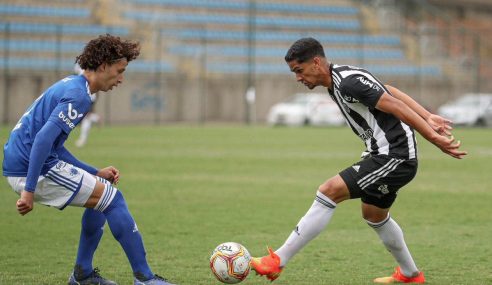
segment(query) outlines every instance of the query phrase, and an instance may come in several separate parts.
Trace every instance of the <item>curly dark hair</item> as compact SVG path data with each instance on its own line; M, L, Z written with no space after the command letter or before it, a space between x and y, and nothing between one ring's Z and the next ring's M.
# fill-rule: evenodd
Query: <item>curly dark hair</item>
M285 56L285 61L288 62L295 60L301 63L305 62L317 56L322 57L326 57L322 46L316 39L308 37L310 38L302 38L298 40L290 47Z
M83 51L80 55L76 57L75 62L79 64L82 69L87 70L96 70L101 64L106 63L111 64L119 59L126 58L128 62L132 61L138 57L140 53L140 43L121 39L119 37L108 34L105 35L100 35L99 37L88 42Z

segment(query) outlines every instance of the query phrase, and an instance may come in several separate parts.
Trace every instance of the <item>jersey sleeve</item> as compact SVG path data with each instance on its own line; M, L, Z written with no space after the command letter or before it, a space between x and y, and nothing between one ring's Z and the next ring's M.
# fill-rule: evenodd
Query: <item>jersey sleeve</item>
M355 74L348 77L343 80L340 88L342 93L352 97L356 99L363 104L374 109L379 99L385 91L380 84L380 83L362 74Z
M51 149L57 137L61 134L62 130L56 125L49 122L47 122L36 135L31 151L29 158L29 163L27 176L26 181L25 190L30 192L34 192L36 188L37 183L43 164L46 160L50 153L50 149Z
M63 132L69 134L75 127L83 118L90 108L91 103L88 99L86 93L79 89L71 89L66 92L61 98L57 105L52 112L48 120L52 122L61 128Z

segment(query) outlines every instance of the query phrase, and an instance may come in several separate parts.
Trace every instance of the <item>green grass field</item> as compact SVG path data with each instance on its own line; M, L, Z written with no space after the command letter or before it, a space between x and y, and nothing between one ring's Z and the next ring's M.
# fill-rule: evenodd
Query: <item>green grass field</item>
M363 146L348 128L275 128L213 125L200 127L179 125L160 127L110 127L93 129L88 145L81 149L74 148L75 133L66 144L80 159L99 167L113 165L120 169L122 177L118 188L123 192L144 239L150 264L155 272L179 284L219 284L210 272L208 260L215 246L226 241L241 242L255 256L265 254L265 246L279 247L312 203L318 185L359 159ZM451 159L420 137L420 169L415 180L402 190L391 212L406 233L406 240L418 265L425 273L429 284L492 284L492 129L459 129L454 132L470 155L464 160ZM22 218L15 210L16 196L3 178L0 183L0 284L65 284L75 261L82 208L68 208L62 212L39 205L30 213ZM275 284L372 284L372 278L390 274L396 265L373 231L361 218L359 200L352 200L339 205L332 221L324 232L291 261ZM125 284L132 284L131 269L120 247L107 228L93 263L100 268L104 276ZM242 284L270 284L267 280L251 274ZM2 127L0 131L2 145L6 141L10 127Z

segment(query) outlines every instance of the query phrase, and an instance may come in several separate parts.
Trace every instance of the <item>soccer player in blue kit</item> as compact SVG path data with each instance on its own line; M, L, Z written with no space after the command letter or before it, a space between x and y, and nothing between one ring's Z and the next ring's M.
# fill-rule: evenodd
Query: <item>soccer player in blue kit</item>
M102 277L97 268L93 268L92 262L95 251L103 234L103 226L107 221L113 235L123 248L131 265L135 278L134 285L173 285L163 278L153 273L148 264L142 238L125 202L123 195L115 186L118 182L120 174L118 170L111 166L99 169L78 160L63 145L71 132L80 122L90 109L92 102L89 95L99 91L107 92L123 82L123 74L129 62L137 58L140 53L140 43L124 40L106 33L88 42L83 51L75 60L85 71L80 75L71 75L59 81L47 89L26 111L13 129L7 142L4 147L3 174L15 192L21 195L16 204L19 213L23 216L33 210L33 201L62 210L67 206L77 206L86 208L82 218L82 227L75 266L67 284L96 284L111 285L116 283Z

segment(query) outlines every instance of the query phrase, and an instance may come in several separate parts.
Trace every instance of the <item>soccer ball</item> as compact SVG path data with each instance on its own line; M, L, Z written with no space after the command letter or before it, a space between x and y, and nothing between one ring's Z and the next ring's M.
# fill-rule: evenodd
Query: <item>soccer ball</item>
M213 273L218 280L224 283L231 284L239 283L247 277L250 271L250 266L251 256L246 248L240 244L235 242L227 242L219 245L215 248L210 258L210 267Z

